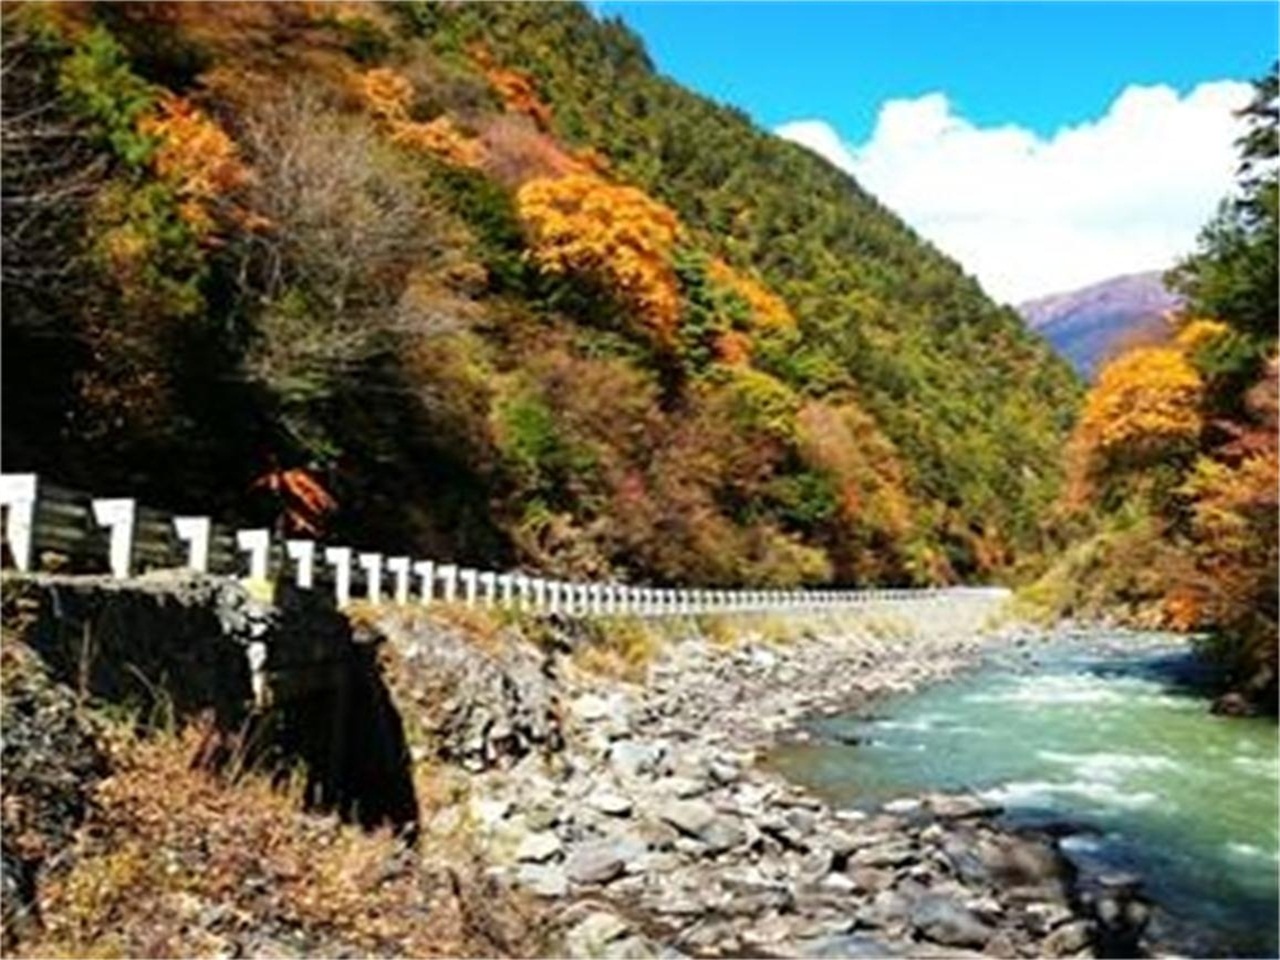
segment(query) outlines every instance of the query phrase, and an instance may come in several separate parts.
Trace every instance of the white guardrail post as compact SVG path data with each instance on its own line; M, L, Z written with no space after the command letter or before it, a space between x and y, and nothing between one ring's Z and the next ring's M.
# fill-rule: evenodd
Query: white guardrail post
M212 523L210 518L195 516L181 516L172 518L176 536L187 544L187 568L198 573L208 573L208 568Z
M311 589L314 584L314 573L316 545L314 541L291 539L285 542L287 558L294 564L296 586L301 589Z
M34 532L39 484L37 475L32 473L0 475L0 504L5 510L5 534L16 569L27 573L34 568Z
M109 528L109 565L113 576L126 579L131 573L132 550L136 519L136 501L126 498L108 498L92 500L92 511L96 524Z
M1003 587L796 589L750 589L658 587L612 582L574 582L535 576L520 570L497 573L400 555L392 557L299 539L284 539L283 553L298 589L315 588L317 553L334 571L334 600L340 608L351 602L353 562L363 571L367 601L407 604L415 597L424 606L439 600L553 615L594 616L685 617L708 615L769 614L829 615L875 604L926 604L934 608L959 598L999 601L1010 595ZM39 537L41 483L35 474L0 474L0 506L4 511L4 534L14 566L21 571L33 571L41 543L61 541ZM156 527L138 527L138 504L130 498L90 498L78 495L80 504L87 502L90 521L108 530L108 560L112 575L123 578L133 575L134 556L155 558L155 543L139 549L135 539ZM214 555L213 521L207 516L171 516L173 537L166 542L165 550L175 552L174 543L181 544L181 561L173 556L174 565L207 574ZM258 528L233 531L235 547L247 556L248 578L260 581L271 580L273 559L271 530ZM384 568L391 581L389 597L384 594ZM52 498L67 496L53 487Z

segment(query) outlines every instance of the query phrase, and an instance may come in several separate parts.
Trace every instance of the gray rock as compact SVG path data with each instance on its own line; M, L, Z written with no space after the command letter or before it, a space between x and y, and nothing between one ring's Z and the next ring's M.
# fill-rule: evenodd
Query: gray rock
M561 842L554 832L548 831L543 831L528 834L520 843L516 851L516 860L530 862L543 862L550 859L560 853L562 848Z
M698 834L698 838L705 844L708 852L712 854L718 854L732 849L742 844L746 838L746 833L740 824L733 818L726 816L717 816Z
M582 721L593 722L603 719L610 714L611 706L609 702L603 698L594 694L588 693L577 698L573 703L571 708L574 715Z
M916 860L916 853L908 841L899 841L880 844L856 851L849 858L850 864L854 866L881 867L896 867Z
M624 739L610 743L608 755L610 763L619 773L632 778L655 774L666 753L665 744Z
M828 873L821 881L822 887L839 894L849 894L854 892L859 888L854 880L844 873Z
M1051 957L1062 957L1074 954L1085 948L1091 940L1091 928L1089 922L1081 920L1061 926L1053 931L1042 941L1041 948L1044 955Z
M870 893L876 893L889 887L894 882L894 873L890 870L867 867L855 867L849 871L849 877L859 890Z
M528 863L521 866L517 874L518 882L536 895L549 898L557 898L565 896L568 892L568 880L562 867L550 865Z
M874 958L900 956L899 952L881 940L860 933L841 935L801 941L797 944L799 956L819 960L842 958Z
M937 818L952 820L994 815L1002 811L1000 805L974 795L963 795L935 794L927 798L927 807Z
M911 924L925 937L935 942L949 946L980 948L990 940L994 930L961 904L948 897L931 895L919 899L911 910Z
M611 942L618 940L631 931L627 922L611 912L600 910L592 913L574 926L565 936L565 947L568 954L573 957L599 957L604 956Z
M626 864L624 857L612 841L594 841L581 844L573 848L566 859L565 868L568 876L573 882L581 884L605 884L623 874Z
M603 789L593 793L588 797L586 802L593 808L610 816L624 817L630 815L633 807L630 799L614 791Z
M900 798L883 804L882 809L888 813L897 814L911 813L917 810L921 807L921 800L914 798Z
M702 832L706 830L716 818L715 810L707 803L696 801L682 800L665 803L657 811L659 817L686 835L700 838Z
M470 806L472 814L478 823L485 829L492 829L512 812L513 804L507 799L490 799L480 798L472 801Z
M1073 912L1063 904L1034 902L1027 904L1024 908L1024 921L1028 929L1037 935L1043 936L1052 930L1073 918Z
M709 785L704 778L689 776L674 776L663 781L663 787L665 791L679 799L686 799L696 797L706 793L709 789Z
M903 894L891 889L883 889L871 901L858 910L857 918L860 923L870 926L891 929L905 926L911 913L911 902Z
M728 785L737 782L741 776L741 772L737 765L722 761L714 761L708 766L708 771L713 781L720 785Z

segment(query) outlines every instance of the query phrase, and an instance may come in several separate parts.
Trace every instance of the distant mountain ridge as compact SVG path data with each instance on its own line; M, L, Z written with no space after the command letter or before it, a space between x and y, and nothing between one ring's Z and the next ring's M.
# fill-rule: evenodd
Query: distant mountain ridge
M1045 337L1085 379L1092 379L1103 362L1125 345L1138 341L1157 341L1167 338L1169 331L1164 315L1180 306L1180 298L1165 287L1162 271L1150 271L1115 277L1077 290L1047 296L1023 303L1017 309L1031 328Z

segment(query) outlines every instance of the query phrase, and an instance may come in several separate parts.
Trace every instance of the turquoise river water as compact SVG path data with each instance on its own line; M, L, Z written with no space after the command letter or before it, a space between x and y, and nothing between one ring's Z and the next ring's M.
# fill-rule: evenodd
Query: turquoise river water
M1158 909L1152 933L1175 950L1196 955L1277 956L1280 740L1275 720L1214 717L1194 684L1194 662L1184 646L1156 635L1124 634L1051 642L1004 653L956 680L876 706L874 716L840 716L813 721L810 741L782 746L772 759L773 766L843 806L866 807L928 789L973 789L1001 803L1012 822L1068 822L1084 828L1063 840L1063 849L1085 871L1121 869L1138 873Z

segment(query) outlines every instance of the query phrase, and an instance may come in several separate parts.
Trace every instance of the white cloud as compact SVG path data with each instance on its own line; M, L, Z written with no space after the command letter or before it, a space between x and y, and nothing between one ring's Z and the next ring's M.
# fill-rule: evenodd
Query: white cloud
M818 153L850 173L919 232L974 273L993 296L1011 302L1070 289L1124 273L1167 267L1193 248L1197 232L1232 186L1237 159L1233 142L1242 130L1232 111L1247 103L1252 89L1246 83L1220 81L1201 84L1183 98L1167 86L1131 86L1123 91L1099 119L1060 130L1048 139L1015 125L979 127L957 114L942 92L884 103L869 141L850 145L824 120L803 120L782 125L775 132Z

